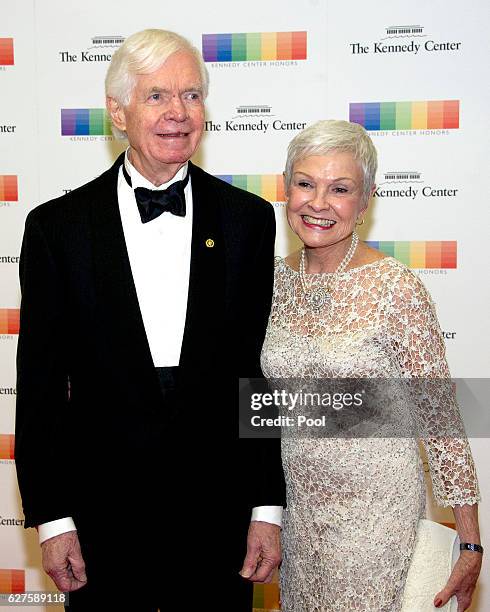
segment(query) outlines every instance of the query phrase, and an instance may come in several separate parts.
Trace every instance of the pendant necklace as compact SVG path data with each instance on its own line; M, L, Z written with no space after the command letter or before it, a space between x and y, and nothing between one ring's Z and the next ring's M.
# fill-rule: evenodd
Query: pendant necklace
M305 267L305 248L302 249L300 258L299 269L299 277L303 293L307 301L318 313L326 304L331 302L331 288L336 275L344 271L352 259L358 244L359 238L355 230L352 235L352 239L351 244L344 258L333 273L324 273L321 277L328 276L324 286L313 289L307 281Z

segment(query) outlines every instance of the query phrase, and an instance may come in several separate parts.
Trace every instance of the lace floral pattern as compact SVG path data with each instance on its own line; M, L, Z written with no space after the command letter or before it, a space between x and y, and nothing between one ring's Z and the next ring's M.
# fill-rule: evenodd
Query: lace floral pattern
M288 501L283 530L284 553L281 574L281 599L284 612L322 612L344 610L394 612L400 609L405 581L414 545L418 520L425 515L425 484L417 439L408 437L332 438L316 439L286 436L282 440L283 461L288 491ZM274 300L261 358L264 375L270 378L392 378L449 379L443 340L432 303L422 282L400 262L388 257L337 275L332 294L333 304L317 315L303 297L298 273L280 258L276 259ZM428 437L422 439L427 453L435 498L439 505L474 504L480 500L473 459L465 437ZM416 418L424 423L424 431L436 431L448 414L457 414L453 393L438 385L434 397L423 397ZM309 275L309 281L314 286L321 282L320 275Z

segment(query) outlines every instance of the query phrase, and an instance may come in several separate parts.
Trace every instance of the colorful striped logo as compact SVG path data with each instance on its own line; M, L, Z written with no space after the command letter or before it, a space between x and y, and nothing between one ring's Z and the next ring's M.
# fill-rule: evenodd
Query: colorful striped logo
M283 177L281 174L273 174L271 175L217 175L218 178L234 186L259 196L271 202L282 202L286 199L284 194Z
M18 334L20 327L20 309L0 309L0 334Z
M105 108L97 108L95 109L61 109L61 134L64 136L87 136L112 135L111 127L111 123Z
M0 593L4 594L7 593L25 593L25 570L13 569L0 569Z
M459 100L446 100L442 101L391 102L350 103L349 121L362 125L366 130L376 131L381 130L408 130L431 129L459 129Z
M13 38L0 38L0 65L14 65L14 51Z
M7 460L14 460L14 450L15 438L14 434L0 434L0 459Z
M18 179L16 175L0 175L0 201L18 201Z
M453 269L457 268L457 241L367 241L368 245L381 251L386 255L394 257L410 268L425 269L431 268L448 269Z
M305 60L307 56L307 32L303 31L293 32L241 33L202 34L202 51L205 62L211 62L266 61L279 60Z

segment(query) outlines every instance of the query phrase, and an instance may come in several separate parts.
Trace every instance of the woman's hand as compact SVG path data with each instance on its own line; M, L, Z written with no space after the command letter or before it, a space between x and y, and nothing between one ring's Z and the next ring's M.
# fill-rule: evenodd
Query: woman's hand
M482 554L477 552L467 551L461 551L460 556L454 567L446 585L434 598L434 605L438 608L446 604L453 595L457 597L458 605L457 612L463 612L469 608L473 594L480 571L482 563Z

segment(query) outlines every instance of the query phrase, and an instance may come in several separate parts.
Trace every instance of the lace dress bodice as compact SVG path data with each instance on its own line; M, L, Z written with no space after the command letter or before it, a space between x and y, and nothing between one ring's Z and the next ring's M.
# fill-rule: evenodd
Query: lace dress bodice
M287 486L288 501L283 532L284 558L281 576L283 609L287 612L323 612L336 610L395 611L400 609L404 583L414 543L418 519L424 515L425 487L417 440L404 437L325 438L317 439L285 436L282 442L283 462ZM444 344L431 299L419 278L397 260L389 257L335 275L332 290L332 304L316 312L304 297L298 273L281 258L276 259L274 298L261 358L263 373L269 378L410 378L450 380ZM424 431L435 432L422 438L427 454L436 502L443 506L478 503L479 493L474 464L466 437L435 436L457 412L452 385L437 385L434 397L424 399L417 407L416 420L424 422ZM313 287L326 281L321 275L307 275Z

